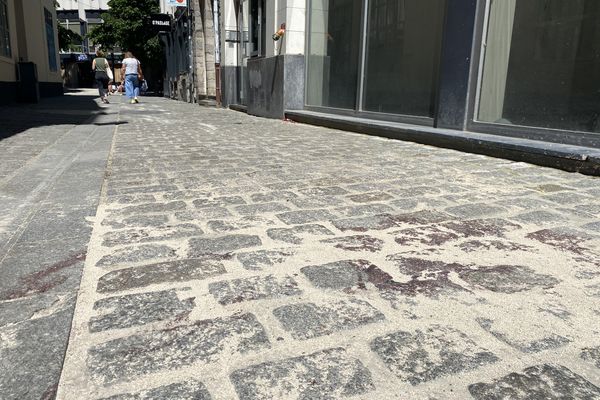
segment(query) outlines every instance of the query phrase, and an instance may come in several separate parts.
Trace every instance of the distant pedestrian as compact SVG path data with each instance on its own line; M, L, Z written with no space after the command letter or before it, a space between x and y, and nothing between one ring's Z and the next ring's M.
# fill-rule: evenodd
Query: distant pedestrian
M125 53L125 57L122 62L122 67L121 72L124 77L126 94L131 104L139 102L138 98L140 90L140 83L143 78L141 64L130 51Z
M103 103L109 103L107 96L107 92L109 80L109 77L107 72L110 68L108 61L101 50L96 50L96 57L93 61L92 68L95 72L95 79L97 84L100 97Z

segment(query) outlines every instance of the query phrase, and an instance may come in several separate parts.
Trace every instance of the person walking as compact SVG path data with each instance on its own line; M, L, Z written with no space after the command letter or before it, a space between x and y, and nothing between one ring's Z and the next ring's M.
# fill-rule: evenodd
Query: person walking
M95 72L95 79L97 84L100 97L102 102L108 104L107 92L109 80L109 77L107 72L110 68L108 61L101 50L96 50L96 57L92 63L92 68Z
M138 98L140 89L140 83L143 78L141 64L130 51L127 51L123 60L121 72L124 77L126 94L131 104L137 103L139 102Z

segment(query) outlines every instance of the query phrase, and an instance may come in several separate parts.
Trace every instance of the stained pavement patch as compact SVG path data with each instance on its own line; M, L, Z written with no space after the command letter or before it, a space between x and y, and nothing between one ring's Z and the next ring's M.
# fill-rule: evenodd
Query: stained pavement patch
M338 331L352 329L368 324L383 321L386 317L366 301L353 299L348 301L341 301L329 302L328 304L318 305L314 303L302 303L286 305L273 310L273 314L279 321L285 330L289 331L294 338L299 340L303 340L330 334Z
M195 305L193 296L180 300L186 295L185 290L167 290L163 291L141 293L107 298L95 302L94 309L99 315L92 317L89 322L89 332L98 332L113 329L120 329L147 324L153 322L169 320L181 320L189 315Z
M490 383L477 383L469 386L469 391L475 400L498 400L511 399L518 400L541 399L567 399L596 400L600 398L600 388L591 383L581 376L560 365L543 364L526 368L522 373L511 373Z
M108 293L118 291L131 289L156 284L171 282L185 282L193 280L199 280L223 274L227 271L220 261L207 259L185 259L175 261L158 263L136 267L122 269L110 272L104 275L98 280L97 291L101 293Z
M284 399L293 398L301 400L318 399L328 400L364 394L375 389L370 371L357 359L350 356L342 348L333 348L302 356L271 362L256 365L233 372L230 377L240 399Z
M560 281L552 276L538 273L526 266L510 265L481 266L473 265L465 265L457 263L447 263L440 261L433 261L419 258L407 257L401 254L387 256L389 261L393 261L398 267L401 273L415 278L419 278L424 280L442 278L446 281L450 273L457 273L459 278L473 286L500 293L513 293L533 289L537 287L544 288L550 288L556 286Z
M144 374L175 369L198 362L208 363L216 361L219 357L259 350L271 347L263 327L253 314L242 314L229 317L199 321L195 323L112 340L90 348L88 352L87 365L93 377L106 384L129 379Z
M275 298L277 297L298 295L302 293L294 279L289 276L281 277L276 277L272 275L266 276L258 276L246 278L215 282L209 284L209 291L219 303L224 305L254 300Z
M489 351L480 347L465 334L451 327L433 326L424 331L418 330L414 332L399 331L374 339L370 344L371 350L377 354L392 372L402 380L414 385L434 380L438 378L478 368L499 361L498 357Z
M367 284L372 284L381 293L382 297L388 300L393 300L400 296L412 296L423 295L434 298L443 293L451 293L463 291L467 292L468 290L451 281L448 276L451 270L444 270L444 263L434 263L426 265L434 265L436 269L423 270L413 273L410 280L406 282L398 282L389 274L368 261L360 260L346 260L320 265L303 267L301 271L315 287L341 290L351 293L358 289L368 289ZM421 264L426 260L415 259Z
M544 229L533 232L526 235L527 238L532 239L555 248L559 250L573 253L579 255L583 255L589 250L582 245L592 238L589 235L572 229L558 228L552 229Z

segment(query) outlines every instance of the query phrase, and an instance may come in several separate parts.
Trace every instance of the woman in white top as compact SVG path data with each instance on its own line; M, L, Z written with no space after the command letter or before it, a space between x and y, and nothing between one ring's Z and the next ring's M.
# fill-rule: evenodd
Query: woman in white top
M139 96L140 78L142 76L141 63L133 55L130 51L125 53L125 59L123 59L121 73L124 77L126 94L131 104L139 103L138 96Z

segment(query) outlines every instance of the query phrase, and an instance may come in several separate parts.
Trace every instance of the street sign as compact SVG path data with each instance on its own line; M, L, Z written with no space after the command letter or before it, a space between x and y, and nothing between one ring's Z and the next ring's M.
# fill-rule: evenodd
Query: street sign
M187 0L167 0L167 6L180 7L186 7L187 5Z
M150 24L152 28L155 32L167 32L171 31L171 16L168 14L152 14L150 17Z

